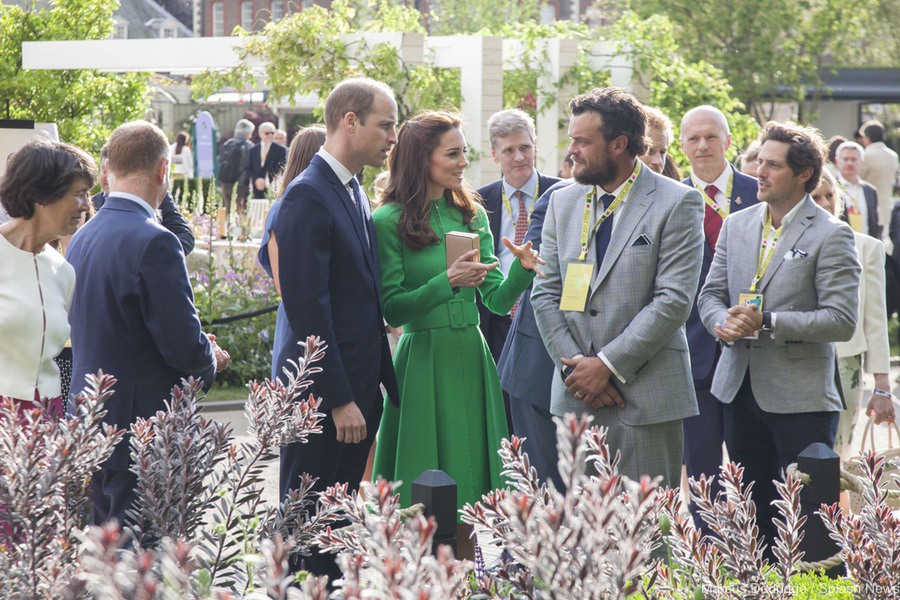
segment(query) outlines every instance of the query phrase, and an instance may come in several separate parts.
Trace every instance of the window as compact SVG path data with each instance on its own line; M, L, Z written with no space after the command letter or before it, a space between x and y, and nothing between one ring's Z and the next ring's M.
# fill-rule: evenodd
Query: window
M212 36L217 37L224 36L224 15L223 2L216 2L212 4Z
M282 19L283 15L283 2L280 0L273 0L271 4L271 21L276 22Z
M160 37L164 39L168 39L177 38L177 30L175 26L171 25L167 25L162 27L160 31Z
M112 39L127 39L128 35L128 22L125 20L117 17L115 20L115 29L112 35Z
M253 4L252 0L245 0L241 2L241 27L248 31L252 31L253 27Z

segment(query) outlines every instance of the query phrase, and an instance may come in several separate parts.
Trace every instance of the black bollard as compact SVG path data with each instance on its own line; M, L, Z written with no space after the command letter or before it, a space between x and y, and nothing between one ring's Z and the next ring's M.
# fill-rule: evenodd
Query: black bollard
M838 553L839 549L835 541L831 539L823 521L816 513L822 504L830 505L839 502L840 490L840 457L828 446L822 443L813 443L798 455L797 462L799 471L810 476L811 482L803 487L801 494L801 512L808 518L804 527L804 536L799 548L805 552L804 561L813 562L826 559ZM836 578L843 576L844 566L839 565L825 571L829 577Z
M411 491L411 499L413 504L423 503L425 516L433 516L438 524L433 540L432 550L435 554L439 545L449 545L456 556L457 550L457 483L448 475L440 470L427 470L412 482Z

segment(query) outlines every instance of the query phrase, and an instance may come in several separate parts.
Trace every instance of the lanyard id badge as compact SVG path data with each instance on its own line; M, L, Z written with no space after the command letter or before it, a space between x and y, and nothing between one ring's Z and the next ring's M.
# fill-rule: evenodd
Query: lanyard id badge
M761 314L763 309L763 295L758 293L750 292L744 292L739 295L739 304L747 306L755 306L758 312ZM759 336L757 331L752 334L744 337L743 339L757 340Z
M567 311L584 312L593 274L594 264L586 262L590 241L600 227L614 212L622 203L632 187L642 168L642 162L638 159L633 172L611 204L604 211L599 217L592 228L590 224L592 210L597 193L596 187L592 187L585 196L585 204L582 223L580 245L581 249L578 260L569 262L563 285L562 297L560 303L560 310Z

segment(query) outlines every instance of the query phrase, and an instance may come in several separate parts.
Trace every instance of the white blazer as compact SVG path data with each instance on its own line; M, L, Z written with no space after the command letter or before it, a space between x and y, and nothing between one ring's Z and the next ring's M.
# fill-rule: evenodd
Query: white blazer
M890 356L885 295L885 255L883 242L868 235L855 232L855 241L859 259L862 267L859 290L859 312L856 328L850 341L836 343L837 355L842 358L865 353L863 359L864 371L871 373L890 373Z

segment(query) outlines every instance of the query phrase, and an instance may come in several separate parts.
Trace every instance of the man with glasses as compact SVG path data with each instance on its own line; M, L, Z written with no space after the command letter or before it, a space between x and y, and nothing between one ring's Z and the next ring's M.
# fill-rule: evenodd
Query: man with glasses
M259 126L260 142L250 150L248 158L248 166L254 199L264 199L266 195L266 190L283 168L286 161L287 151L284 147L273 142L276 128L271 122L264 122Z

